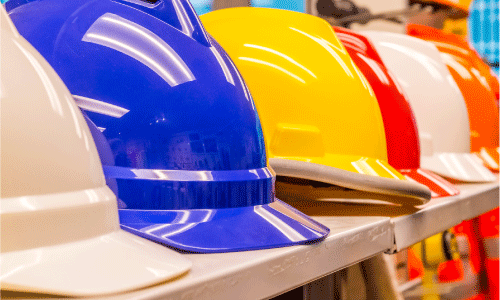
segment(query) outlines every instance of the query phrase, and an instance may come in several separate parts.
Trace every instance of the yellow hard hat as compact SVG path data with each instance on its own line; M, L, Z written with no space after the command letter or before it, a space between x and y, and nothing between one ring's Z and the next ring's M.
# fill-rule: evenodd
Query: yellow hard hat
M437 268L440 263L451 260L458 259L460 256L458 248L458 244L455 236L451 230L446 230L446 231L439 233L424 240L412 246L412 248L417 256L422 260L424 266Z
M283 10L263 8L231 8L211 12L200 17L207 30L223 47L236 64L248 86L256 104L263 128L270 164L278 175L321 182L367 192L394 196L392 201L415 205L424 203L431 198L427 187L408 180L388 164L384 127L379 106L370 85L356 66L328 23L320 18L305 14ZM332 188L332 192L339 189Z

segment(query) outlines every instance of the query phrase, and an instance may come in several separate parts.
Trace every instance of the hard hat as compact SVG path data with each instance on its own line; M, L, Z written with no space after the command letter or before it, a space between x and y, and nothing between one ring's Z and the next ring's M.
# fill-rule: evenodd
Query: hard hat
M497 104L493 94L481 85L477 71L468 61L460 57L443 51L441 54L451 73L462 92L468 109L468 113L471 130L470 132L471 146L471 151L477 153L483 160L486 166L493 170L498 171L499 167L499 156L497 150L499 143L499 112Z
M454 9L454 13L451 18L457 19L464 18L468 16L469 12L469 5L471 1L472 0L413 0L411 1L423 3L435 4L452 8Z
M433 297L437 294L450 299L457 298L461 298L465 295L477 295L468 299L483 299L482 290L478 297L479 279L481 277L475 267L475 257L478 256L479 244L477 238L477 234L474 234L471 226L467 226L468 221L459 225L440 234L431 237L416 245L412 246L423 261L426 268L422 279L424 288L421 292L426 293L433 291ZM461 286L459 290L446 288L455 285ZM472 232L473 236L468 235Z
M206 34L189 2L185 0L168 1L158 5L137 1L46 0L33 2L11 9L11 17L21 33L46 57L63 79L79 105L106 137L114 156L114 164L103 165L106 178L116 180L119 198L127 208L119 211L122 228L138 235L182 250L196 252L224 252L287 246L317 241L328 235L329 229L275 198L274 191L275 175L267 166L262 130L255 106L242 78L229 58L216 42Z
M466 48L467 44L463 41L459 43L454 35L444 33L443 31L419 25L409 25L408 30L409 34L433 42L441 53L442 58L460 89L464 97L468 112L471 132L470 136L471 142L471 150L484 160L485 165L498 172L499 166L499 156L496 150L499 145L499 110L495 97L487 80L475 66L472 58L473 54ZM490 75L489 70L485 74Z
M346 49L355 63L365 76L372 87L378 101L382 115L387 143L388 163L409 178L429 187L433 193L433 197L453 196L459 194L459 190L452 184L441 177L427 170L420 169L420 149L418 133L413 112L403 90L392 75L387 69L370 41L362 34L340 27L334 27L335 33Z
M422 299L438 299L440 294L436 279L451 281L461 281L464 277L464 271L458 250L458 245L456 237L449 229L443 232L430 237L417 244L412 246L412 251L414 249L416 261L421 260L422 264L425 268L422 275ZM417 261L416 265L420 264Z
M481 77L485 77L479 81L486 87L486 88L494 93L498 103L499 95L499 84L498 77L493 73L491 68L481 59L481 57L467 41L459 36L454 34L447 33L441 30L427 26L415 24L407 24L406 30L409 35L424 39L435 44L439 50L449 52L460 56L467 57L466 59L478 70Z
M383 124L378 103L368 82L353 62L328 23L317 17L289 11L261 8L233 8L204 14L201 18L208 31L215 37L234 60L249 86L256 103L262 122L271 165L279 176L309 180L361 191L391 196L387 201L400 201L404 203L419 204L425 203L430 197L430 190L422 185L409 181L387 163L387 151ZM332 188L329 198L333 198L336 189ZM266 30L272 26L273 30Z
M93 140L78 108L74 103L69 92L48 63L18 34L2 6L0 10L1 49L1 101L2 105L1 150L2 163L1 168L1 246L0 251L1 269L0 286L3 291L55 294L70 296L85 296L124 292L159 283L181 275L190 269L192 263L178 253L120 230L115 196L105 184L100 162Z
M399 34L378 32L364 32L371 39L387 67L395 76L404 89L416 118L417 126L419 133L421 149L421 166L446 177L461 181L474 182L495 181L496 177L470 152L469 123L466 106L462 95L452 76L443 62L439 52L433 44L416 38Z
M432 236L426 239L419 243L412 246L412 247L415 252L422 260L424 267L428 267L437 268L439 264L445 261L450 260L458 259L460 256L458 250L458 246L456 238L454 234L449 230L443 232Z

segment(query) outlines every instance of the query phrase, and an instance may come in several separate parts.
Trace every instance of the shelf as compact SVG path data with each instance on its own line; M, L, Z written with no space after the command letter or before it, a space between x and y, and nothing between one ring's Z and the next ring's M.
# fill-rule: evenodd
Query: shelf
M455 226L465 220L473 218L493 209L499 205L499 185L497 181L495 183L477 184L459 184L457 185L461 192L458 196L434 199L425 205L418 207L422 209L411 214L391 218L391 222L394 226L395 242L394 248L388 252L397 252L433 235Z
M381 217L317 217L316 219L332 229L330 235L322 242L317 244L265 250L218 254L192 254L186 255L193 263L193 269L185 276L177 280L147 289L107 298L108 299L255 299L268 298L282 293L360 261L382 252L392 245L392 232L389 218Z
M485 213L499 206L499 183L493 183L491 184L469 184L460 186L462 197L464 198L463 219L466 220L470 219Z
M427 204L418 208L404 207L379 201L362 201L350 199L335 199L331 201L309 203L305 202L293 203L296 207L331 229L331 233L322 243L265 250L218 254L185 254L193 263L193 268L188 274L176 280L138 291L107 297L106 299L252 299L269 298L303 285L329 274L383 252L390 253L399 251L424 239L460 223L463 220L473 218L498 206L499 184L466 184L458 185L461 191L459 196L434 199Z

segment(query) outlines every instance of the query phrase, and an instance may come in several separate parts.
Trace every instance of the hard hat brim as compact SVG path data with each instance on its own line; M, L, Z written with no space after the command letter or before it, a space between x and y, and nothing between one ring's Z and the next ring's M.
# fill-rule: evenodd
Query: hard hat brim
M498 146L497 148L482 147L480 151L474 154L480 158L483 162L484 165L492 171L494 172L498 172L499 170L499 150Z
M145 287L174 279L188 272L191 267L192 263L180 254L121 230L117 230L108 234L80 241L20 251L14 251L1 254L2 268L2 279L0 285L2 290L21 292L71 296L93 296L124 292Z
M431 156L421 156L421 166L426 169L430 170L444 177L458 181L467 182L491 182L499 180L492 172L485 167L480 159L473 154L467 153L436 153Z
M306 179L330 184L355 190L394 197L387 197L387 200L398 204L415 205L419 205L427 203L431 198L431 191L425 186L421 184L407 180L404 176L387 164L379 160L357 157L356 160L354 156L349 161L353 170L349 171L329 166L319 159L312 162L301 161L289 159L275 158L270 159L269 163L278 176L285 176ZM361 162L361 164L355 164Z
M269 204L234 208L216 209L168 210L146 210L124 209L119 210L120 220L122 229L156 242L184 251L199 253L216 253L264 249L296 245L318 241L326 237L330 230L326 227L281 201L277 200Z
M421 205L420 201L405 197L348 189L333 185L320 184L301 179L293 178L278 178L276 185L276 195L281 199L288 201L294 205L302 207L297 201L305 200L309 201L313 200L318 201L332 201L345 200L352 202L372 203L372 200L382 201L406 205ZM409 169L399 170L408 180L425 185L431 190L432 198L455 196L461 193L454 185L441 177L429 171L418 168L419 169Z
M415 169L403 169L397 170L402 174L409 180L415 181L426 186L430 189L432 194L432 198L436 198L454 196L458 195L460 192L453 184L440 176L430 171L420 168Z

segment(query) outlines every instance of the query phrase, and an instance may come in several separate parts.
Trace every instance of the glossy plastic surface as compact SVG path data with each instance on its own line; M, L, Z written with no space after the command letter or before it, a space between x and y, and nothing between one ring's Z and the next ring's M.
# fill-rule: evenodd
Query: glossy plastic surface
M170 209L177 203L173 192L171 201L144 203L129 202L125 203L120 200L121 208L128 208L119 210L120 222L123 229L135 234L149 239L181 250L202 253L211 253L260 249L274 247L281 247L308 242L324 238L329 232L328 228L278 200L266 205L242 205L246 199L248 204L256 195L242 193L227 201L225 209L212 209L206 203L192 202L196 205L205 205L204 209L194 209L174 210ZM182 173L165 170L137 170L111 166L106 166L105 170L108 186L116 185L116 180L126 178L133 180L139 178L147 178L151 180L179 181L194 185L196 180L211 179L201 184L210 184L215 187L222 186L236 180L242 181L266 180L270 178L274 181L274 177L267 168L254 170L224 171L186 171ZM101 154L101 160L107 160L107 154L112 152L104 136L87 117L87 122ZM269 192L264 189L260 192ZM138 205L141 209L135 209Z
M234 60L249 86L256 103L262 122L271 165L280 176L301 176L305 179L317 180L322 171L321 166L327 166L351 172L362 178L355 187L348 179L333 175L329 183L361 190L371 190L370 182L376 182L378 177L387 178L405 184L405 178L387 163L387 151L383 123L378 104L372 89L364 76L355 65L327 22L317 17L288 11L260 8L233 8L208 13L200 17L209 33L215 37ZM317 172L309 168L307 174L299 172L283 173L291 170L291 166L284 166L286 162L277 164L280 160L292 163L299 161L318 167ZM376 192L389 194L393 191L387 186L386 190L380 189ZM414 190L414 186L408 188L408 197Z
M420 148L417 129L414 116L410 106L402 89L395 80L393 76L386 68L371 42L363 35L347 29L339 27L334 27L335 33L346 49L357 66L362 72L370 84L378 101L384 123L385 133L387 143L388 161L390 165L397 169L413 169L420 167Z
M158 1L153 5L140 1L41 0L11 7L10 15L20 31L52 64L67 84L77 103L106 138L95 137L104 163L104 172L110 185L116 185L121 209L131 209L126 215L156 214L153 210L167 210L249 208L274 202L274 174L267 168L264 142L259 118L250 94L242 78L230 59L215 41L205 33L189 2L184 0ZM234 220L240 218L244 224L248 215L237 209L231 211L230 215L217 214L228 218L227 222L204 222L203 226L191 226L169 233L170 238L160 241L170 246L193 252L217 252L245 250L238 239L244 239L249 249L277 247L315 241L326 236L330 230L318 224L319 232L308 231L299 239L283 240L280 232L270 230L268 221L261 227L234 227ZM277 214L276 222L296 228L308 227L302 221L308 219L305 215L288 218ZM131 218L121 218L122 228L136 233L137 224L130 224ZM174 223L187 221L169 218L164 212L165 221L157 220L164 228ZM254 239L255 233L268 229L268 239ZM215 242L224 234L233 238L219 245ZM198 228L209 227L203 239L199 239ZM155 232L146 230L146 237L157 241ZM99 135L99 130L92 130L94 136Z
M0 215L0 255L1 267L0 286L2 290L55 294L67 296L86 296L116 293L137 289L169 280L181 275L190 269L192 263L175 252L120 230L115 196L105 184L98 155L91 134L69 92L55 72L37 51L17 33L4 9L0 6L0 26L2 41L0 45L1 67L1 86L2 120L1 133L2 181Z
M351 57L371 85L379 103L383 119L387 143L388 159L389 164L407 177L427 186L432 192L433 197L445 197L459 194L459 190L446 180L431 172L420 169L420 150L418 134L414 116L405 94L391 73L386 68L371 42L363 35L341 27L334 27L337 36L349 53Z
M490 148L482 147L479 152L473 153L477 156L478 156L489 169L495 172L499 172L499 147L495 148Z
M495 181L496 177L477 160L470 152L469 123L466 106L459 89L443 61L439 52L433 44L408 36L397 34L377 32L364 32L374 43L387 68L394 74L405 91L416 118L419 133L421 149L421 164L423 168L428 169L439 174L457 180L474 182Z
M473 68L469 62L461 57L443 52L442 55L443 59L449 68L451 73L461 90L464 96L467 107L471 129L470 133L471 143L471 151L481 158L486 166L495 171L498 171L499 158L497 150L499 143L499 112L497 103L492 93L487 90L479 81L479 78L476 77L477 69Z
M494 74L489 66L483 61L481 57L466 40L457 35L444 32L444 31L427 26L414 24L407 24L406 29L409 35L421 38L434 43L440 51L446 49L446 52L461 56L466 56L468 61L476 68L480 75L476 75L476 76L485 78L480 80L483 85L494 93L498 103L499 95L499 82L498 77Z
M191 262L174 251L121 230L99 236L63 244L15 252L2 253L2 277L1 286L2 290L70 296L98 296L135 290L181 277L191 268Z
M65 86L46 62L15 30L4 10L1 7L2 27L2 81L2 133L1 194L2 198L41 194L50 194L93 188L105 185L99 159L90 134ZM34 129L31 119L36 118L43 126ZM27 81L31 84L29 90L24 86ZM76 176L68 176L64 169L71 173ZM30 115L38 112L39 116ZM69 152L67 143L71 145ZM59 132L55 137L53 132Z
M444 178L431 171L420 168L415 169L401 169L399 170L403 175L409 179L425 185L431 190L432 194L432 198L447 197L456 195L460 194L460 190L453 184Z
M498 107L492 93L485 88L480 82L481 77L477 77L476 69L464 58L442 51L442 56L456 82L461 90L465 100L468 110L469 119L471 128L471 150L474 152L480 151L481 147L496 148L499 144L499 132L498 134L499 124Z
M227 209L161 210L150 211L129 209L120 211L120 219L122 223L122 228L137 235L186 251L211 253L212 252L236 251L288 246L293 243L298 244L314 238L321 239L329 231L327 228L281 201L278 200L268 205L260 205Z
M476 68L476 63L474 57L478 55L473 53L467 46L466 42L459 40L459 38L436 29L417 25L409 25L408 30L409 34L435 43L454 79L457 83L464 97L468 112L471 132L470 136L471 140L471 150L480 154L478 156L484 159L486 165L492 169L498 171L498 155L494 155L499 144L499 114L498 103L495 98L492 88L494 88L488 84L496 79L490 74L490 70L483 70ZM490 153L487 157L480 151Z

